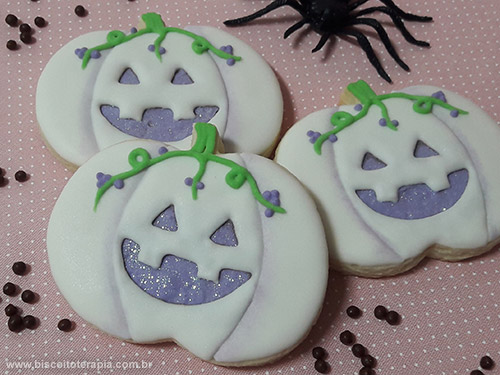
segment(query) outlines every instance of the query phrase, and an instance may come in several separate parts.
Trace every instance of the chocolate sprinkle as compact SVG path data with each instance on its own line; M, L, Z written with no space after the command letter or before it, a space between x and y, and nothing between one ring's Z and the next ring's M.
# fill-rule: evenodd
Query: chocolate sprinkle
M87 13L86 9L81 5L79 5L75 7L75 14L80 17L85 17L85 16Z
M355 319L359 318L361 315L361 310L356 306L349 306L346 311L347 315L352 318Z
M17 17L16 16L12 14L8 14L5 19L6 23L10 26L12 27L16 27L19 21Z
M328 372L329 367L327 362L321 359L319 359L315 362L314 366L317 372L318 371L319 373L323 373L323 374Z
M28 180L28 175L25 171L21 170L19 170L15 173L15 177L16 181L20 182L24 182ZM22 40L22 36L21 34L21 38ZM29 36L30 38L31 40L31 36Z
M35 328L37 324L37 319L33 316L31 315L27 315L23 317L23 322L25 327L29 329L31 329Z
M31 303L34 302L35 298L35 294L30 290L26 290L22 292L21 297L22 300L27 303Z
M347 345L352 345L355 341L355 337L353 333L348 330L344 331L340 334L340 340L342 344Z
M389 311L386 316L386 321L391 325L395 325L399 324L400 320L400 315L395 311Z
M312 349L312 356L316 359L323 359L326 357L326 353L327 354L325 349L321 347L316 347Z
M4 311L5 311L6 316L12 316L18 314L18 308L15 306L11 304L10 304L6 306Z
M480 360L480 366L484 369L489 370L493 368L494 366L494 362L492 358L488 356L483 356Z
M14 296L16 293L17 288L16 287L13 283L9 282L7 282L3 287L3 293L9 296Z
M12 267L13 272L17 275L24 275L27 269L27 267L25 263L21 261L17 261L19 262L15 262Z
M9 330L14 332L19 331L23 328L23 319L18 315L14 315L10 317L8 321L8 326Z
M72 324L70 320L65 318L59 321L57 327L60 330L66 332L71 330Z
M33 40L32 35L31 37L31 32L24 32L26 33L21 33L20 38L21 41L25 44L31 44Z
M6 44L7 49L13 51L18 49L18 45L16 41L12 40L8 40ZM4 179L3 175L2 177L1 175L2 180Z
M387 315L388 311L385 306L379 305L375 307L374 312L375 317L380 320L385 320L385 319Z
M376 363L376 359L372 356L368 354L361 357L361 362L364 367L372 368L375 367Z
M20 33L31 33L32 31L32 29L30 25L26 23L24 23L19 26Z
M43 17L37 16L34 20L34 22L36 26L41 28L46 26L46 21Z
M363 357L366 353L366 349L363 345L359 344L354 344L351 350L354 356L359 358Z
M482 371L478 370L474 370L472 371L471 371L470 375L484 375L484 373Z
M359 374L360 375L373 375L375 374L374 370L368 367L364 367L360 369Z

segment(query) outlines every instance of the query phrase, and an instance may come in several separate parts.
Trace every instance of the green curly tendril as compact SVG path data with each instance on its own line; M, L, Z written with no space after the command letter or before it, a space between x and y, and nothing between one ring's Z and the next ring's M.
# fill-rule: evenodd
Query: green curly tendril
M383 101L387 99L396 98L400 98L414 101L413 109L416 113L423 114L427 114L431 112L434 105L437 105L451 111L457 111L458 114L468 114L468 112L452 106L437 98L426 96L411 95L399 92L381 95L376 95L365 81L359 80L358 82L349 84L347 88L360 102L362 106L362 110L355 115L349 113L344 111L339 111L333 114L331 118L331 123L334 127L334 129L319 136L314 143L314 149L317 154L321 156L321 148L323 144L332 134L336 134L347 127L366 116L371 106L375 105L379 107L381 111L383 119L385 119L387 127L392 130L397 131L397 127L392 122L389 116L388 110Z
M113 186L115 181L127 179L156 164L175 157L190 157L196 159L199 163L199 167L198 171L194 177L191 187L193 200L197 200L198 190L197 185L201 180L206 170L206 166L208 162L215 162L226 166L231 169L226 175L225 180L227 185L234 189L239 189L245 182L249 183L253 195L257 201L265 207L277 213L284 213L287 211L281 207L272 204L263 197L254 178L248 170L235 162L221 157L214 154L217 137L217 133L216 129L213 125L206 123L196 123L195 128L197 136L195 144L190 150L178 151L171 151L154 158L143 148L137 148L130 152L127 160L133 169L113 176L102 186L98 190L95 198L94 211L96 211L98 203L106 191Z
M165 27L160 15L156 13L149 13L141 15L146 27L139 30L135 33L126 35L121 31L115 30L108 33L107 38L107 42L87 50L83 56L82 69L85 69L91 58L92 51L100 51L110 49L116 46L127 42L142 35L151 33L158 34L158 36L154 43L156 57L161 61L162 60L160 50L161 44L169 32L173 32L185 35L190 37L194 40L192 44L193 51L197 54L201 54L209 50L219 57L227 60L232 59L236 61L240 61L241 57L227 53L215 47L207 40L200 36L185 30L173 27Z

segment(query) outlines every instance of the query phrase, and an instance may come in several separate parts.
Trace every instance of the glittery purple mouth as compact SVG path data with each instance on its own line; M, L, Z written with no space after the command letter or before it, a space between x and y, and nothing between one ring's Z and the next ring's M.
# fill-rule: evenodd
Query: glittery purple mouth
M125 239L122 244L122 254L126 271L134 283L142 290L151 296L169 303L184 305L198 305L208 303L223 298L237 289L251 278L251 274L247 272L224 269L220 271L218 283L196 277L199 269L195 263L169 254L164 257L159 268L155 268L139 261L138 256L141 250L139 245L131 239Z
M185 119L174 120L172 110L168 108L149 108L144 111L141 122L130 118L120 118L120 108L115 106L107 105L102 105L100 108L102 114L112 126L123 132L136 138L151 139L164 142L179 141L184 139L192 135L193 126L195 122L209 122L220 109L216 106L201 106L194 108L194 117Z
M371 189L360 190L356 190L357 196L369 207L373 210L383 215L404 220L412 220L425 218L436 215L445 211L453 206L461 197L467 186L469 176L467 169L461 169L448 174L449 188L436 192L428 187L425 183L411 185L400 187L398 191L398 201L394 203L389 201L381 202L377 200L375 191Z

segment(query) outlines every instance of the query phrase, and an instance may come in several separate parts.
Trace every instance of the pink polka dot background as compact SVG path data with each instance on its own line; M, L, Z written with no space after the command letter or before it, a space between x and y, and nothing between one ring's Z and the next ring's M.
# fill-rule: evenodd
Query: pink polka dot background
M468 261L453 263L426 260L413 270L401 276L374 280L331 274L323 312L309 336L291 353L272 365L243 369L229 369L201 361L173 343L143 346L122 342L96 330L74 313L58 290L50 274L45 241L47 226L52 208L71 173L58 163L43 143L35 115L35 90L40 73L51 56L70 39L93 30L128 29L137 25L139 15L149 11L160 12L168 26L203 24L225 28L221 21L250 13L269 4L267 0L135 0L90 1L86 0L2 0L0 6L2 43L0 61L2 83L0 93L0 164L9 183L0 189L0 280L2 285L8 281L37 293L37 303L25 304L19 297L0 296L0 308L12 303L40 319L38 328L15 333L9 332L5 315L0 319L0 374L30 373L43 374L89 373L200 374L315 374L311 348L322 345L327 351L331 374L356 375L362 365L338 339L340 332L349 329L377 360L376 374L401 374L430 375L468 374L479 366L479 359L488 353L497 363L495 370L484 372L494 374L500 372L500 254L498 250ZM402 58L412 69L406 73L395 63L372 31L366 31L382 63L394 83L389 85L379 77L362 52L352 40L334 38L319 52L310 54L320 37L305 28L284 41L282 34L300 18L291 8L282 8L262 19L246 26L226 30L245 41L262 54L278 75L285 101L284 131L307 114L336 104L345 86L354 80L365 79L378 94L421 83L441 86L472 99L494 118L500 122L500 17L497 0L468 1L464 0L397 0L404 10L435 17L431 24L406 22L415 38L431 41L432 48L421 48L408 44L386 16L376 15L382 21ZM122 361L152 362L151 369L128 370L106 369L73 370L39 369L35 371L7 368L14 361L85 361L115 362ZM4 48L8 39L19 41L19 32L2 21L9 12L33 26L35 16L43 16L49 23L44 29L35 28L35 44L21 46L16 52ZM391 326L373 317L373 309L378 303L400 312L403 321L397 326ZM12 264L20 259L30 264L27 276L16 276L11 269ZM75 329L66 333L57 330L57 321L66 317L75 322ZM363 316L356 320L347 317L344 310L352 303L363 309ZM30 179L22 184L14 180L14 173L21 169L29 173ZM77 4L83 4L89 11L87 18L78 18L73 11ZM382 5L376 0L369 0L368 5Z

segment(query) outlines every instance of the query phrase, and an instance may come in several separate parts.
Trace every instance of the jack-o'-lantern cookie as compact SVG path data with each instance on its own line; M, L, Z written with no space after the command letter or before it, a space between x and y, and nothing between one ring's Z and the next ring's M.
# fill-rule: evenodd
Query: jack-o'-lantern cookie
M396 93L376 95L364 81L347 86L351 95L359 101L357 105L346 105L313 113L294 125L284 137L278 148L276 161L288 169L309 189L316 201L325 226L332 264L336 268L349 273L374 277L399 273L413 267L425 256L447 260L458 260L484 253L499 242L500 230L500 172L496 150L500 140L500 128L486 113L465 98L451 92L428 86L415 86Z
M119 338L139 343L152 343L173 340L204 360L230 365L252 365L274 360L292 349L305 337L318 316L325 293L328 274L328 252L321 220L313 201L299 182L286 170L270 160L254 154L214 154L216 131L210 124L196 124L196 144L189 150L179 150L156 141L146 140L127 141L103 150L78 169L65 187L54 208L48 228L47 245L52 274L63 295L78 314L101 330Z
M262 57L240 40L221 30L205 26L189 26L184 29L166 27L158 14L149 13L142 16L145 26L128 34L118 31L98 31L82 35L62 47L50 60L41 75L37 90L37 117L43 136L51 150L71 169L75 169L98 151L116 143L134 138L151 139L168 143L180 149L190 149L193 123L207 121L216 126L228 152L247 152L266 155L272 150L281 127L283 107L281 92L275 75Z

